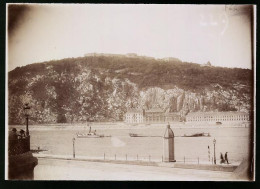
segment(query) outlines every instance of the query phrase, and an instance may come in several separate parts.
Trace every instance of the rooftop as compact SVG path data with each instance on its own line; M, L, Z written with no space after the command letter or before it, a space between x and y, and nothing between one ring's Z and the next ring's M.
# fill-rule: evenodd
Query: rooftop
M131 108L127 110L127 113L143 113L143 110L141 109L137 109Z
M144 112L153 113L158 112L163 113L164 111L162 109L158 108L153 108L148 110L147 110Z
M214 116L212 115L217 116L222 116L227 115L225 116L234 115L248 115L248 113L244 112L229 111L227 112L191 112L186 115L189 116Z

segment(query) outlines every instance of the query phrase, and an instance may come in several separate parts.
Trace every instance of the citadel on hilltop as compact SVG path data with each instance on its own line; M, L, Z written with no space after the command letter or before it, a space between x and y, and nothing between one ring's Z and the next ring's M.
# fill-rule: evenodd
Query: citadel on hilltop
M106 53L88 53L84 54L84 57L98 57L102 56L109 57L117 57L124 58L122 57L131 58L139 58L147 60L155 60L157 59L156 58L149 56L139 55L135 53L120 54ZM172 61L179 62L183 62L180 59L172 57L167 57L163 58L158 58L157 60L161 60L167 62Z
M133 58L142 58L148 60L155 60L155 58L153 57L145 56L141 56L135 53L120 54L106 53L87 53L83 55L86 57L98 57L102 56L109 57L119 57L124 58L122 57Z

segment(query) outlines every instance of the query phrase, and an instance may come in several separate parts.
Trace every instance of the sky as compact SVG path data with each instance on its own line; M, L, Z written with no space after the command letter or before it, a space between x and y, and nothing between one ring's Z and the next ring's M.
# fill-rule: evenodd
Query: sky
M251 69L252 60L251 19L249 6L243 5L155 5L130 4L128 5L119 4L115 5L89 4L21 4L9 5L7 19L7 40L7 62L8 72L19 66L51 60L57 60L70 57L81 57L88 53L108 53L119 54L136 53L139 55L149 56L157 58L174 57L183 61L204 64L210 61L213 66L248 68Z

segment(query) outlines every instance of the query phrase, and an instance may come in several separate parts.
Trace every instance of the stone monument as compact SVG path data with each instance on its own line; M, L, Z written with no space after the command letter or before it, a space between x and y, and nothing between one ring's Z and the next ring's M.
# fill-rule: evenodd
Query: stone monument
M163 141L163 153L164 153L163 157L163 161L166 162L176 162L174 154L174 134L171 128L170 129L170 125L168 124L164 134Z

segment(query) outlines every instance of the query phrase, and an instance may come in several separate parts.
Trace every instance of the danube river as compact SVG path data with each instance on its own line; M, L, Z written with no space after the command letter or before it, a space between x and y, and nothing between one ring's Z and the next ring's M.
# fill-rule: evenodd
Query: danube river
M43 151L39 153L72 156L73 150L73 145L72 140L75 136L75 152L77 157L82 156L93 159L112 159L143 160L149 160L149 155L151 161L161 161L163 152L163 136L167 125L161 126L152 125L148 126L119 126L111 124L109 126L101 125L92 125L92 130L96 130L97 134L109 135L112 137L96 138L77 138L75 133L79 132L83 133L88 132L89 128L88 126L83 126L79 127L75 126L71 127L61 126L30 126L31 144L31 149L37 149L38 147ZM219 127L191 128L177 128L171 127L175 135L174 142L175 140L175 159L180 162L190 162L196 162L198 161L211 163L214 152L213 138L216 139L215 149L217 161L219 163L220 153L228 152L229 161L232 163L238 163L249 154L250 145L250 128ZM202 132L206 133L210 133L210 137L181 137L185 135L193 134ZM134 133L148 137L130 137L128 133Z

